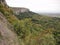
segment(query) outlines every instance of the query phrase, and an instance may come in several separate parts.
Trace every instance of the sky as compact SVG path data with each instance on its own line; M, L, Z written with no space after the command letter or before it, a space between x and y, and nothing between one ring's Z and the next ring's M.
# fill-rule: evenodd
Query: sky
M60 13L60 0L6 0L7 4L12 7L24 7L29 9L34 12L49 13Z

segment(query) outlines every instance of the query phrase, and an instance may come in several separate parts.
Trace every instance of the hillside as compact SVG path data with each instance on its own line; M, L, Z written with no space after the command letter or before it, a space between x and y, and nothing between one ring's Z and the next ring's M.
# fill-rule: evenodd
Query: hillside
M18 45L18 42L17 35L12 31L11 30L8 26L9 25L10 27L10 25L5 18L1 12L0 15L0 45Z
M0 45L60 45L60 18L54 17L43 16L33 12L31 12L28 8L27 12L25 9L27 8L18 8L14 7L12 8L6 5L4 4L6 3L2 3L6 0L2 1L4 0L0 0L1 4L0 2ZM21 12L21 9L25 11Z
M40 40L38 39L43 38L43 39L41 39L43 42L41 42L42 43L42 45L50 45L51 44L51 45L59 45L60 44L60 18L57 18L57 17L49 17L49 16L40 15L32 12L28 12L29 13L25 12L25 13L20 13L19 15L14 15L17 16L17 17L19 20L23 20L24 21L25 19L30 19L30 21L28 22L27 21L25 22L26 23L26 25L29 25L29 24L27 24L27 23L31 23L32 24L32 27L29 27L33 34L31 34L36 36L34 41L38 41L39 43L34 42L36 43L36 45L38 44L38 45L41 45L40 43ZM48 44L45 44L45 43L47 43L47 40L48 40ZM50 41L53 41L53 43L50 42ZM37 37L36 35L38 35ZM46 38L45 36L47 36ZM52 37L49 37L52 36ZM52 34L50 35L50 34ZM39 36L41 36L39 37ZM44 36L42 37L42 36ZM52 38L50 39L50 38ZM51 39L53 39L51 40ZM44 42L44 44L43 43ZM32 23L31 22L32 22ZM35 33L35 34L34 34ZM46 34L46 35L45 35ZM42 35L42 36L41 35ZM33 41L33 40L32 40ZM45 42L44 42L45 41ZM55 42L56 41L56 42Z

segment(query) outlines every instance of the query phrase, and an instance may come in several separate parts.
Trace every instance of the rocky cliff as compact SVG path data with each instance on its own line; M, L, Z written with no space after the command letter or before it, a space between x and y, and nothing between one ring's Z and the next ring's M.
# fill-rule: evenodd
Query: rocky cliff
M5 0L0 0L0 3L6 4Z
M27 12L29 12L29 9L21 7L10 7L13 11L13 13L17 14ZM7 8L8 6L5 0L0 0L0 4L4 4Z
M0 4L4 4L3 5L8 7L8 6L5 0L0 0Z
M11 7L14 13L18 15L20 13L29 12L29 9L25 8L21 7L23 8L19 7L21 8L17 7Z

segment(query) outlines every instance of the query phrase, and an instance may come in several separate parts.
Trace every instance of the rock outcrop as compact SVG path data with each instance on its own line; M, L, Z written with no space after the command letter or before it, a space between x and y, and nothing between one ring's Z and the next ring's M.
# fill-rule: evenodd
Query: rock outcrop
M18 15L18 14L26 12L29 12L29 9L25 8L20 8L22 7L18 8L20 7L12 7L13 12Z
M0 0L0 4L2 4L6 6L7 6L7 4L5 0Z
M18 15L20 13L29 12L29 9L25 8L21 7L23 8L19 7L9 7L14 11L12 12ZM7 8L8 6L5 0L0 0L0 4L4 4Z
M25 8L21 7L23 8L19 7L9 7L14 11L12 12L18 15L20 13L29 12L29 9ZM0 0L0 4L4 4L7 8L8 6L5 0Z
M6 4L5 0L0 0L0 3L2 3Z

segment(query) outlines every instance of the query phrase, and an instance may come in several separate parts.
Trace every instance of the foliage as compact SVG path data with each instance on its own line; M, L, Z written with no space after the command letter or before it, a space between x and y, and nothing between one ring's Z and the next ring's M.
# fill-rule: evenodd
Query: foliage
M57 18L57 17L47 17L47 16L41 16L41 15L36 14L32 12L28 12L28 14L26 12L25 13L20 13L20 15L15 15L19 20L23 20L26 19L26 18L29 19L30 18L32 23L31 24L32 24L32 28L29 27L31 30L30 31L31 31L31 33L33 36L34 37L34 34L37 37L37 35L38 35L44 30L46 31L48 29L49 30L50 28L51 32L53 33L51 34L51 38L49 34L49 38L50 38L48 41L48 42L53 40L54 43L53 44L49 44L49 43L47 44L47 41L46 41L46 44L45 44L45 41L44 44L43 43L41 45L44 45L44 44L46 45L59 45L60 44L60 18ZM39 42L38 44L36 42L34 42L35 41L37 40L33 38L32 40L33 42L30 43L33 43L34 42L34 43L36 43L36 44L31 44L31 45L40 45L39 43L41 43ZM45 40L45 37L44 36L42 38L44 38L42 41L44 41ZM27 23L26 25L28 25ZM46 39L47 40L48 38ZM23 24L23 25L25 25ZM53 36L53 35L55 35ZM40 37L41 38L41 36ZM51 40L51 39L53 39ZM33 13L33 14L32 14ZM25 23L25 22L24 22ZM25 28L24 28L25 29ZM44 33L43 34L44 34ZM42 35L42 34L41 34ZM48 36L47 37L48 37ZM31 37L30 37L31 38ZM30 41L31 41L31 40ZM33 41L34 40L34 41ZM37 41L38 42L38 41Z
M0 5L0 12L2 12L10 24L13 25L14 29L14 32L17 34L20 41L21 43L22 41L21 45L59 45L60 43L60 18L52 17L42 16L35 13L31 12L20 13L19 15L14 15L12 10L10 9L12 8L8 8L1 4Z

